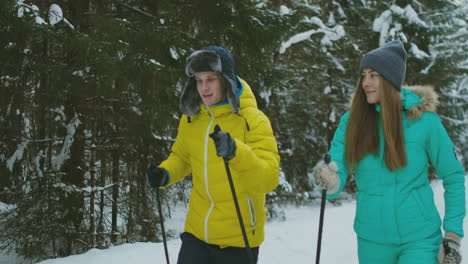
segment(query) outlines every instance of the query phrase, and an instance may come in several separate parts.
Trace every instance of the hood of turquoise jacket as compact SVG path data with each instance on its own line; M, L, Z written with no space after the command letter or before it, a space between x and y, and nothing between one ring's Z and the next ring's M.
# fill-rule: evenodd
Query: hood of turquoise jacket
M408 117L408 119L416 119L420 117L423 112L435 112L435 111L439 104L438 97L437 93L434 91L434 87L430 86L409 86L406 88L402 88L401 90L402 106ZM380 104L375 104L376 111L380 113L381 108Z

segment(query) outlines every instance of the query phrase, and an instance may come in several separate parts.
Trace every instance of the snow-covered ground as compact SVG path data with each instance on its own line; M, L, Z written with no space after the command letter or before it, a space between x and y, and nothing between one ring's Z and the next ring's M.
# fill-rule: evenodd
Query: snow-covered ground
M315 263L315 257L317 238L319 214L320 208L316 206L303 206L299 207L290 207L286 209L287 221L272 221L266 224L266 238L260 250L259 264L308 263ZM352 228L354 214L355 202L351 201L335 207L327 203L322 246L321 263L328 264L344 263L351 264L357 264L357 252L356 237ZM41 264L94 264L109 263L116 264L139 263L166 263L163 243L135 243L117 246L104 250L93 249L83 254L60 259L52 259L41 262ZM171 263L176 263L180 243L180 239L171 239L168 244ZM443 189L440 181L434 181L433 185L435 192L438 209L443 213ZM183 227L183 216L177 216L168 223L168 228L180 232ZM468 250L467 241L462 241L463 264L468 264ZM468 221L465 217L464 226L468 231Z

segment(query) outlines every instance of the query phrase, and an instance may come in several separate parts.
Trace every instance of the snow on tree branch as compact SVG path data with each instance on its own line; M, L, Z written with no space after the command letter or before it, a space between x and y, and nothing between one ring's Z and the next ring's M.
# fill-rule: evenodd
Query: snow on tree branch
M65 126L67 129L67 136L65 137L62 149L59 155L55 156L52 160L52 165L54 169L59 170L63 164L65 160L69 159L70 157L70 149L74 141L73 137L76 132L76 130L80 124L81 123L77 116L76 116Z
M317 17L313 17L309 19L307 17L305 21L307 23L314 24L320 27L320 28L316 30L314 29L304 32L295 35L285 42L282 43L279 51L281 54L285 52L287 48L294 44L301 42L310 38L312 34L319 33L325 33L321 41L322 51L326 52L326 46L332 46L332 42L336 41L345 36L345 32L343 26L339 25L332 27L328 27Z
M22 18L24 17L26 13L29 13L29 16L33 16L36 23L41 24L49 25L40 15L40 10L36 5L32 4L31 5L24 3L24 0L17 0L16 5L18 8L17 13L17 17ZM76 28L63 16L63 12L60 6L56 4L52 4L49 9L48 14L49 21L52 26L62 21L66 24L72 29Z
M415 43L411 43L411 47L410 52L414 54L416 58L421 59L425 58L430 57L427 53L419 49L419 48Z
M409 23L418 25L424 28L428 27L427 23L421 20L411 5L407 5L404 9L396 5L392 5L389 10L387 10L382 13L374 20L372 28L374 32L380 32L379 42L379 46L383 46L389 38L389 36L393 37L399 32L401 32L402 27L400 23L394 21L394 16L397 16L405 18L409 21ZM400 37L406 43L406 37L403 33Z
M8 169L10 170L10 173L13 169L14 163L21 160L23 156L25 150L29 142L29 140L23 140L18 146L17 150L14 153L10 158L11 159L8 159L6 164Z
M49 21L51 25L54 25L58 23L63 20L63 13L61 7L56 4L52 4L49 9L49 15L48 13L49 19Z

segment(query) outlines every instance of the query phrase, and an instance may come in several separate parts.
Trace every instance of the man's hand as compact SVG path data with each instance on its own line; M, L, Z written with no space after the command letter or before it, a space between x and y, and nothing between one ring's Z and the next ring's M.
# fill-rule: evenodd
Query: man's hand
M219 125L215 125L214 131L210 136L214 141L216 147L217 155L220 157L224 158L225 160L229 160L233 158L236 154L236 147L235 142L232 138L229 133L220 129Z
M148 169L147 174L147 176L149 185L153 188L157 188L166 185L169 177L164 169L157 167L153 164L152 163Z

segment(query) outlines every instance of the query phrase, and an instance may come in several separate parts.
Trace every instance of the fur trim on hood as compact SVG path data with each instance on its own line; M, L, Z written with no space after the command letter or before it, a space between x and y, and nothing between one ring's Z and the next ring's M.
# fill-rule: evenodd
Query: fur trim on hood
M405 88L412 92L421 98L420 102L416 105L406 110L406 113L408 120L412 120L420 118L424 112L435 112L439 104L439 99L438 101L439 95L435 91L433 86L429 85L417 85L415 86L406 86Z
M439 99L438 101L439 95L435 91L434 86L430 85L416 85L412 86L406 86L402 89L401 93L405 93L404 89L412 93L413 102L417 101L408 108L403 107L405 111L408 120L414 120L420 118L424 112L435 112L439 104ZM353 93L350 99L349 104L349 108L351 108L353 100L355 93ZM414 98L419 98L415 100Z

